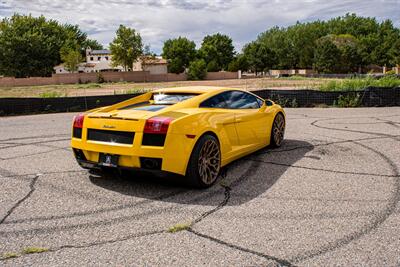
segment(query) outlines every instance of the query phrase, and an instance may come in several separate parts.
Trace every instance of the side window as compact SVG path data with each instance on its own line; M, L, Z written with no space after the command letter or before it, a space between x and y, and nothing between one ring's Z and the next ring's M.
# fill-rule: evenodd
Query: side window
M204 101L200 104L200 107L218 108L226 108L227 106L227 105L223 96L222 95L223 93L212 97Z
M264 103L264 101L259 98L256 98L257 102L259 103L259 107L261 107Z
M226 100L227 105L229 109L258 109L260 106L258 102L256 97L252 95L245 92L237 91L231 91L223 93L224 97Z

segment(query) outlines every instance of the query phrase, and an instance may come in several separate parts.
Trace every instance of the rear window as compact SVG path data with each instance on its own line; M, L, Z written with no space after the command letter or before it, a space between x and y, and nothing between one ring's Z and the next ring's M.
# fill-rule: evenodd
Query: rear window
M124 110L128 109L135 110L141 110L150 111L154 112L162 109L170 105L172 105L183 101L191 98L198 95L199 94L185 93L154 93L149 101L129 105L119 109Z
M178 103L191 98L195 96L197 96L197 94L177 93L157 93L152 95L152 97L154 101L154 104L159 105L159 104L164 105L170 105Z

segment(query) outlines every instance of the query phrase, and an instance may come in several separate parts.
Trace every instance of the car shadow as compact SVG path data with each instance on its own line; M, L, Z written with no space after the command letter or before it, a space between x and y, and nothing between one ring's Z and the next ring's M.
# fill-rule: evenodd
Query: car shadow
M276 150L268 147L235 161L223 168L218 181L211 187L207 189L194 189L184 185L184 177L175 175L161 177L144 172L135 171L137 172L120 173L112 172L90 173L89 178L93 184L102 188L137 198L152 199L152 200L194 205L218 205L224 198L227 189L233 197L228 201L227 205L240 205L249 201L264 193L272 187L287 170L292 165L299 160L303 158L305 154L313 149L313 144L304 141L294 140L285 140L282 146Z

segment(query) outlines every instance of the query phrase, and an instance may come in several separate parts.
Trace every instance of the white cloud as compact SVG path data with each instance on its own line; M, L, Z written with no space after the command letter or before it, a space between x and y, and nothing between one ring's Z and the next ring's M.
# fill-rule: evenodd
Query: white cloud
M317 19L327 19L347 13L356 13L363 16L374 16L381 20L389 18L398 26L400 25L400 2L396 0L380 0L376 1L368 0L331 1L321 0L275 0L271 1L253 0L232 0L228 1L220 0L215 1L185 0L139 0L135 1L125 0L26 0L0 0L0 17L10 16L15 12L37 16L42 14L47 17L58 20L64 23L77 24L92 37L107 46L114 36L116 30L120 24L135 28L140 32L146 44L150 44L153 50L160 53L163 41L179 36L185 36L195 41L199 45L204 35L219 32L227 34L233 38L235 45L238 50L246 43L256 38L259 33L273 26L287 26L298 21L309 21Z

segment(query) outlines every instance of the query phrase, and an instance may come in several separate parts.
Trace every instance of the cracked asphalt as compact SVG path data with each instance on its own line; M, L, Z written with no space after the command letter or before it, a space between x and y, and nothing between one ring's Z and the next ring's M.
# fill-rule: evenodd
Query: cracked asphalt
M389 108L325 109L287 109L286 141L280 149L266 148L231 164L224 169L217 184L208 190L195 190L182 186L179 180L146 176L139 173L120 175L111 173L97 174L82 170L74 160L69 144L72 113L0 118L0 266L74 266L78 265L151 266L338 266L398 266L400 262L400 107ZM23 254L23 250L30 247L46 249L43 253ZM179 224L182 231L171 233L167 230ZM12 252L16 258L8 258Z

